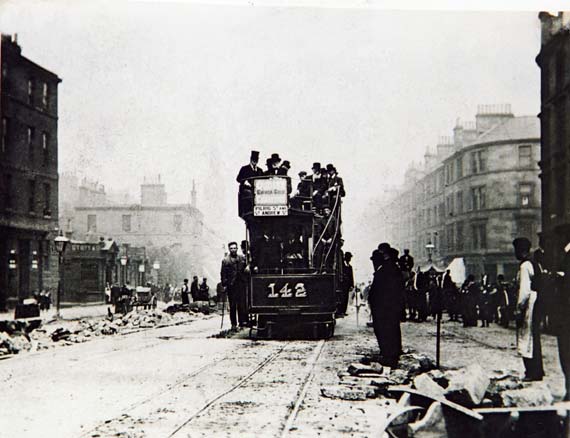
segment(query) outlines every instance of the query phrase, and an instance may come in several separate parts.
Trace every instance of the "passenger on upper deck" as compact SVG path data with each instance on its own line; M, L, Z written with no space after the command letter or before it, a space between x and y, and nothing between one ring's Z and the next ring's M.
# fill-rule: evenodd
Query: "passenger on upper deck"
M313 186L313 205L317 210L321 210L324 205L323 200L323 196L327 188L327 183L325 178L324 178L320 162L314 162L312 168L313 173L311 177Z
M263 170L258 167L259 155L259 151L251 151L250 164L241 167L236 179L239 184L239 196L238 213L241 215L247 211L252 210L253 202L253 181L250 179L256 177L263 176Z
M307 178L307 172L302 170L299 174L300 181L297 186L297 189L296 196L298 196L306 198L310 198L311 196L311 182L310 178Z
M288 160L284 160L280 167L278 168L278 172L277 174L281 176L287 176L290 168L290 163Z
M291 207L298 209L304 209L304 205L310 206L311 192L311 179L307 176L307 172L301 171L299 174L300 181L297 185L297 189L294 195L291 199Z
M268 169L265 173L265 175L278 175L281 161L281 159L277 153L273 153L269 159L267 161Z
M327 188L325 196L325 202L328 201L329 206L333 207L336 200L336 196L344 197L345 193L343 181L341 177L339 177L336 169L333 164L327 164L326 168L327 170Z
M332 164L327 164L328 182L328 192L337 192L341 197L345 197L345 193L343 180L340 176L339 178L337 170Z

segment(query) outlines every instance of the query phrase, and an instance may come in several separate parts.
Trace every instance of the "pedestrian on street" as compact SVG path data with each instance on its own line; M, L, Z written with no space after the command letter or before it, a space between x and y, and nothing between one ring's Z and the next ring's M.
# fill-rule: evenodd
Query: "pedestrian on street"
M347 311L350 291L354 288L354 281L353 268L351 264L352 255L350 252L346 252L344 255L341 287L342 293L340 304L338 311L340 316L347 316Z
M541 381L544 375L541 346L540 331L540 317L536 303L538 294L533 286L532 282L535 275L535 268L532 263L530 254L531 244L527 238L518 238L513 241L515 255L520 264L518 277L519 285L519 291L517 299L517 323L518 343L517 347L519 355L522 357L525 369L525 375L524 380L529 381Z
M199 288L198 277L194 275L190 288L190 294L192 298L193 302L200 300L199 299Z
M182 287L181 292L182 304L185 305L185 304L188 305L189 303L189 294L188 279L183 279L184 283Z
M377 252L373 253L373 264L376 268L369 296L372 313L374 331L380 348L380 361L383 366L396 367L398 363L402 348L400 324L400 320L403 304L404 284L402 274L396 265L396 261L391 256L391 246L387 243L381 243L378 248Z
M209 287L207 284L207 280L208 279L204 278L199 288L199 300L202 301L208 301L209 303Z
M222 260L221 269L221 282L226 291L230 306L230 313L231 329L236 332L238 328L238 321L241 328L247 326L247 309L244 308L245 300L245 273L246 261L243 255L238 254L238 246L237 242L231 242L228 244L229 254Z
M477 299L479 292L479 288L475 281L475 276L470 273L461 288L461 312L464 327L477 327Z
M564 248L564 254L560 268L557 277L557 293L554 299L555 303L552 322L557 336L560 363L565 379L565 391L564 401L570 401L570 318L567 316L570 315L570 241Z

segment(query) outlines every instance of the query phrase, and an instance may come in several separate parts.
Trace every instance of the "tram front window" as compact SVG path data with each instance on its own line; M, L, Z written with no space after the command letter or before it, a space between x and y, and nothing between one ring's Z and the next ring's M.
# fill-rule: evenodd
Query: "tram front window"
M284 227L267 226L255 233L251 231L250 238L251 246L252 264L254 268L257 268L257 272L262 273L292 272L296 270L309 268L308 251L308 237L306 233L303 233L302 227L292 230L288 230Z

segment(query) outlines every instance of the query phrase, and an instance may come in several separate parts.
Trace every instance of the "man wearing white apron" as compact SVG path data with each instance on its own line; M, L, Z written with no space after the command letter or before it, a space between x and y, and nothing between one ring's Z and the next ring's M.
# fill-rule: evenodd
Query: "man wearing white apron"
M531 244L529 240L525 238L518 238L513 241L516 258L521 262L518 275L519 289L517 299L517 327L518 341L517 348L518 354L522 357L525 368L525 381L541 381L544 375L541 347L540 334L540 316L536 305L537 297L537 291L532 288L532 280L535 274L533 263L531 262L530 253Z

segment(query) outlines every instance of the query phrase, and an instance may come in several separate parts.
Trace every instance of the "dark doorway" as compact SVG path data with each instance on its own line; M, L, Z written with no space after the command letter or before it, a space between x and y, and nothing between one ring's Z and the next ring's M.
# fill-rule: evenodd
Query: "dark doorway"
M29 297L30 279L30 240L18 239L19 269L18 299L19 300Z

